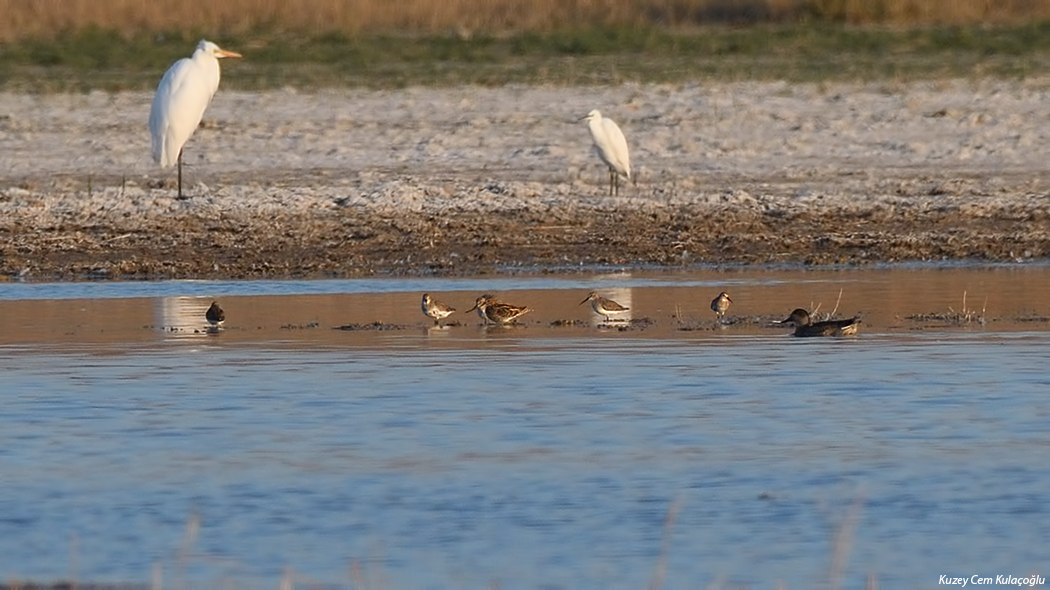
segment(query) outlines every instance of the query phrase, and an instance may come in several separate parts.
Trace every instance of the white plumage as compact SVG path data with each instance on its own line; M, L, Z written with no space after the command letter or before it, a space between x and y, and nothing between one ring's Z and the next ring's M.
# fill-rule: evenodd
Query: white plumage
M629 152L625 136L619 127L613 120L603 117L600 111L595 109L582 119L588 121L588 127L594 143L594 148L599 157L608 167L610 171L610 194L618 194L618 181L620 174L631 180L631 170Z
M152 158L164 168L179 164L179 196L181 199L181 154L183 147L200 123L204 113L219 85L220 71L218 59L226 57L241 57L239 53L223 50L212 42L201 40L192 56L178 60L168 69L159 84L151 106L149 121L152 145Z

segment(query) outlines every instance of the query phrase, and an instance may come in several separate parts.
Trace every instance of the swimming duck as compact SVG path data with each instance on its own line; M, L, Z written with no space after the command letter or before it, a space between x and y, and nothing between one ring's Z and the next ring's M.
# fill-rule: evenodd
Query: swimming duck
M803 337L846 336L856 334L861 320L858 316L844 320L830 320L812 323L810 315L806 310L799 308L791 312L788 318L784 319L779 323L792 323L795 327L794 336Z

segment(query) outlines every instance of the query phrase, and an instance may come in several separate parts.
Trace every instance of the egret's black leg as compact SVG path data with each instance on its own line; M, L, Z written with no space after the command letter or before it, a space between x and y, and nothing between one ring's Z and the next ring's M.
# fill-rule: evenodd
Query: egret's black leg
M178 167L178 194L177 199L182 200L183 199L182 186L182 151L181 148L177 159Z

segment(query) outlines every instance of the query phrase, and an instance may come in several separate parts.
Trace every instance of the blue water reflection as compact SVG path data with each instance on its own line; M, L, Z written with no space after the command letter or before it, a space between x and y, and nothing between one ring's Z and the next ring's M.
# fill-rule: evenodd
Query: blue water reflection
M0 300L95 299L154 297L268 296L415 292L496 291L509 291L525 289L575 289L584 291L606 283L618 287L647 286L699 287L780 282L780 278L772 276L757 280L753 277L720 276L718 280L698 278L683 279L680 275L617 272L602 275L582 274L577 277L560 275L542 276L531 275L466 278L371 278L298 281L278 280L238 281L209 281L187 280L124 282L0 283ZM814 276L813 281L828 279Z
M272 586L290 568L307 580L346 587L363 574L395 588L647 588L666 546L666 587L819 587L828 579L838 531L856 517L844 587L861 589L872 572L882 588L934 587L941 572L961 575L1039 572L1050 527L1047 512L1050 374L1045 369L1048 334L902 336L811 342L782 337L704 340L588 339L478 340L475 346L452 350L414 333L389 335L381 348L353 347L306 350L205 341L201 346L51 353L46 347L9 347L0 354L3 405L0 411L0 520L0 576L50 580L68 575L71 538L76 538L79 577L86 580L148 580L155 568L211 586L223 578ZM177 557L190 515L199 515L201 528L190 553ZM665 522L673 505L680 507L672 524Z

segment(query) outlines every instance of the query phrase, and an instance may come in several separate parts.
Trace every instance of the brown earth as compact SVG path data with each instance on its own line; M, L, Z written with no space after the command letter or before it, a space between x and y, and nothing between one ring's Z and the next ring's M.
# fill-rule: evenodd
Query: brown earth
M217 95L204 123L187 146L187 200L174 199L174 175L151 165L144 122L151 97L143 95L0 96L0 271L4 276L41 279L321 277L387 273L466 274L531 271L570 272L583 264L621 267L751 263L823 264L918 260L1020 261L1050 257L1050 196L1043 166L1050 109L1045 84L1034 82L957 82L890 87L727 84L707 87L524 88L332 92L305 96L292 92ZM616 197L606 196L606 173L591 152L586 125L574 121L596 105L620 122L629 140L637 181Z

